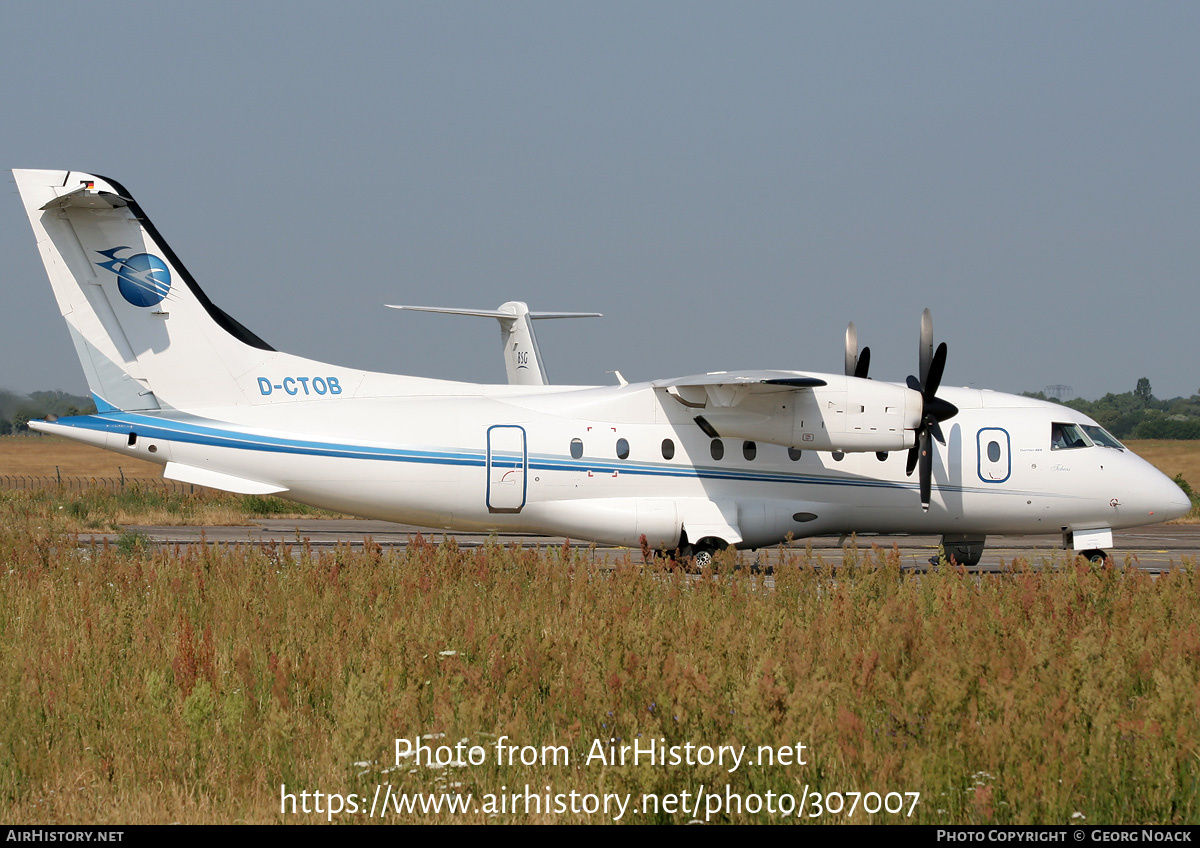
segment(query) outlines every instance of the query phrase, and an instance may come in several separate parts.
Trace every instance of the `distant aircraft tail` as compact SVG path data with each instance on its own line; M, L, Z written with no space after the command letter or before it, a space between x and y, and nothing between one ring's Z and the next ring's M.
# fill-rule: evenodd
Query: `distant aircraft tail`
M509 301L494 309L471 309L399 305L387 304L391 309L496 318L499 322L501 330L501 346L509 385L543 386L549 383L532 324L533 320L558 318L603 317L601 313L553 312L531 312L523 301Z
M57 300L99 408L134 410L236 405L255 402L256 376L271 362L285 357L210 301L125 188L111 179L74 171L16 170L13 172Z

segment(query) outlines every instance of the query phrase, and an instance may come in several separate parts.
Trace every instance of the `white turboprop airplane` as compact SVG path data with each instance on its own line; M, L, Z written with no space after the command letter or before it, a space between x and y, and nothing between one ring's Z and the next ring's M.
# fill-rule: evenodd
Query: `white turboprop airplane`
M1123 447L1091 419L1069 408L1008 394L940 386L947 347L934 350L928 311L922 323L919 375L900 385L867 379L868 349L859 354L852 324L847 334L845 374L780 371L718 373L613 386L481 385L361 371L278 352L212 303L123 186L103 177L72 171L16 170L14 175L58 302L97 404L98 414L31 422L31 427L162 464L164 477L234 492L279 495L299 502L368 517L460 531L513 531L624 545L683 551L702 561L727 545L753 549L807 536L848 533L941 534L945 553L968 565L979 560L987 534L1062 533L1065 547L1099 558L1112 543L1112 530L1168 520L1189 512L1189 499L1171 480Z

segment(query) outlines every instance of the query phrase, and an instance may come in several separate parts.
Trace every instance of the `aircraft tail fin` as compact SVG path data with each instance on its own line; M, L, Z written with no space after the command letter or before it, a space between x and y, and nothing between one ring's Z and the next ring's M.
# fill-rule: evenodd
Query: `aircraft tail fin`
M250 402L246 376L276 354L273 348L211 302L127 190L114 180L76 171L14 170L15 178L58 303L99 408L128 410L235 405Z

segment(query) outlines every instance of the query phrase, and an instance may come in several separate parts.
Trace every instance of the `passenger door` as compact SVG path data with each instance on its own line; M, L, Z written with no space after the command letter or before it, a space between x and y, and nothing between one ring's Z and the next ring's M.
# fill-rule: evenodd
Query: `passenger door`
M519 513L525 504L528 458L525 429L515 425L494 425L487 429L487 475L486 504L490 512Z
M1008 432L1001 428L985 428L978 431L977 439L978 457L978 475L980 480L987 483L1002 483L1008 480L1011 474L1010 440Z

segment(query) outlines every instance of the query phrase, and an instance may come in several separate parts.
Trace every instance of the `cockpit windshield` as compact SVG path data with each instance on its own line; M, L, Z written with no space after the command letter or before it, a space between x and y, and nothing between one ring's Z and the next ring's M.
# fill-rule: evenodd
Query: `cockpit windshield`
M1057 423L1052 423L1051 444L1051 450L1062 450L1088 447L1092 444L1079 425L1071 423Z
M1084 431L1094 444L1101 446L1120 450L1124 450L1124 446L1114 437L1103 428L1099 426L1085 425L1081 425Z

